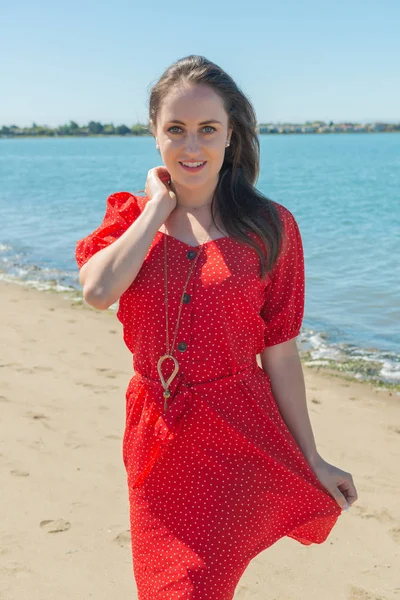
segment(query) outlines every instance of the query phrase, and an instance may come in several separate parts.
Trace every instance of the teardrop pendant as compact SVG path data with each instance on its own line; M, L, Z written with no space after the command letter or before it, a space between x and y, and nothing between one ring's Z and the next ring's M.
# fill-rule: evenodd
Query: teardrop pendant
M164 390L163 394L164 398L164 411L168 411L168 407L167 398L171 397L171 392L169 388L170 385L177 374L179 370L179 364L176 358L169 354L165 354L164 356L160 357L157 364L157 368L160 379ZM162 363L168 358L172 359L174 363L174 370L166 382L161 370Z

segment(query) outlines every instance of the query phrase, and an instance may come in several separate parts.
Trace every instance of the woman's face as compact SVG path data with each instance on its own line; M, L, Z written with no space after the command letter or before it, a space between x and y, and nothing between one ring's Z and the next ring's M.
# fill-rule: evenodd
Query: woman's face
M190 84L173 88L164 99L157 117L157 123L156 138L164 164L171 176L172 181L177 185L186 188L200 188L205 185L209 186L210 182L217 184L219 172L223 164L227 143L230 139L232 128L228 128L228 117L221 98L210 86ZM202 168L194 170L186 169L182 166L181 162L206 162Z

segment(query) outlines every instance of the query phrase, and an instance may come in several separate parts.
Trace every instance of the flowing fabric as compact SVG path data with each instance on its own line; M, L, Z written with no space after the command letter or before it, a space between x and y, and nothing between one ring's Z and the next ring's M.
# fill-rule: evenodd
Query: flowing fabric
M135 280L120 298L117 316L123 327L123 339L133 358L133 374L126 391L126 418L122 449L129 495L133 569L139 600L231 600L241 576L252 558L286 535L304 545L324 543L341 513L340 507L318 480L285 423L273 395L269 375L257 364L256 355L268 347L296 337L300 332L304 312L305 278L302 240L296 220L288 208L276 203L286 234L275 268L264 280L259 277L259 256L254 249L228 236L205 243L188 285L174 353L179 363L179 371L172 383L168 409L164 411L163 389L157 370L157 361L166 351L164 291L164 236L167 236L168 272L169 340L173 338L183 286L197 248L161 232L157 232ZM118 191L108 197L102 225L76 243L76 259L79 269L97 252L119 238L140 215L149 199ZM173 370L172 360L163 362L163 375L166 380Z

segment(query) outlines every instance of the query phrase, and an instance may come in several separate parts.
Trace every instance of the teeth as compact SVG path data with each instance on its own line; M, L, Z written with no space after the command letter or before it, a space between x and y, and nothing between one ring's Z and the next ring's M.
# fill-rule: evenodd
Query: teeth
M204 162L190 163L183 162L182 164L185 166L192 167L197 167L203 164L204 164Z

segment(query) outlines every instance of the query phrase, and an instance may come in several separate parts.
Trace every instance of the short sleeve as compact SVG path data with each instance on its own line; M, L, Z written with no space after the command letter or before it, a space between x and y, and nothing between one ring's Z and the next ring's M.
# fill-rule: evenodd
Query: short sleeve
M106 247L120 237L140 214L141 210L138 202L138 198L128 192L117 192L107 197L105 214L102 223L91 233L85 237L76 242L75 256L79 269L97 252Z
M304 314L305 292L305 272L302 240L298 225L292 213L280 204L279 212L284 225L285 237L282 242L278 258L270 275L270 280L265 289L265 301L260 312L266 326L264 333L264 347L272 346L289 340L299 335Z

